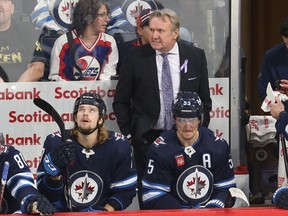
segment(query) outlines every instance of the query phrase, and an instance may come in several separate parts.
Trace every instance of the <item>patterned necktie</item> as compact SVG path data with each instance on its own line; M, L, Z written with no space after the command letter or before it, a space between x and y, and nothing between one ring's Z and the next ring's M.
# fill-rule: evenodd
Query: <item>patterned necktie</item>
M164 110L165 114L164 119L164 130L168 130L172 128L173 121L172 120L172 112L173 92L173 88L171 75L169 63L167 56L169 54L163 53L160 55L163 57L162 74L162 91L164 106Z

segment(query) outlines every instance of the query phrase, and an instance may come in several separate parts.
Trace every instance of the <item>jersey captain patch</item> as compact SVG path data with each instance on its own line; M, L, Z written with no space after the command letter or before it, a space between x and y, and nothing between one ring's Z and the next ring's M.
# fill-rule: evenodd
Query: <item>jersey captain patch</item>
M198 204L202 204L208 201L211 195L213 188L213 176L211 172L206 168L202 166L198 165L197 165L190 167L184 171L183 172L179 177L177 181L176 187L178 195L183 201L188 203L192 205Z
M90 206L93 206L99 199L102 193L103 189L103 182L100 176L99 176L95 173L85 170L76 173L71 176L70 179L71 200L73 207L78 208Z

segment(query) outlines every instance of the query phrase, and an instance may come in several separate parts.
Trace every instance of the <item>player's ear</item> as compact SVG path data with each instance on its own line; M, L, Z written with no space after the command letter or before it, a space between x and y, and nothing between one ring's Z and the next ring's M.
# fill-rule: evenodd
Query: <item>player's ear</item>
M99 119L98 123L99 125L103 125L104 121L103 117Z
M137 28L137 32L141 37L143 34L143 32L142 34L143 30L139 25Z
M73 120L76 124L77 118L77 114L73 115Z

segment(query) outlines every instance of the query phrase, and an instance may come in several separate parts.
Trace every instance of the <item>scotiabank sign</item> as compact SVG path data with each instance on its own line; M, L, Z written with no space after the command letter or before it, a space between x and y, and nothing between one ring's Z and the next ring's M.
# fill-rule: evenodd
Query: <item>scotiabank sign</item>
M33 104L33 99L39 97L49 102L59 113L65 123L66 129L72 128L73 124L72 112L75 99L85 92L94 92L100 95L107 104L106 127L110 130L119 131L117 124L115 115L112 108L112 104L115 92L117 81L104 81L88 82L80 81L78 82L41 82L19 83L6 83L0 85L0 103L1 123L0 130L4 135L6 143L12 145L23 153L32 171L35 172L41 158L42 146L47 135L54 132L58 132L59 128L50 115ZM213 103L213 107L211 113L211 122L209 127L219 135L229 141L229 78L210 78L210 90Z

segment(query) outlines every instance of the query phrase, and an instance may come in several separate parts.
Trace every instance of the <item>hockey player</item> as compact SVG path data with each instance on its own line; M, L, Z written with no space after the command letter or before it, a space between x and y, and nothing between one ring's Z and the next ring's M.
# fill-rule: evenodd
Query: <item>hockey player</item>
M103 126L106 113L106 105L99 95L92 93L85 93L76 99L73 112L73 117L75 124L74 128L66 134L67 140L63 143L59 134L52 134L47 136L44 145L44 154L37 171L38 176L37 181L38 187L41 192L46 195L48 199L56 205L58 211L106 211L123 210L131 204L132 200L136 193L137 177L130 142L121 134L116 132L108 131ZM65 202L65 194L67 199L68 203Z
M1 175L0 210L0 214L12 214L17 211L17 213L20 209L23 214L30 214L39 213L43 215L49 215L53 214L56 210L54 206L42 195L39 192L36 187L33 176L22 154L12 146L5 145L3 135L4 134L0 133L0 171Z
M277 120L276 123L276 129L278 133L283 134L283 135L287 140L288 138L288 133L287 129L288 121L288 114L285 110L285 107L280 98L281 97L276 97L276 102L270 104L271 110L270 109L271 116L275 118ZM285 167L284 165L282 168L278 169L278 173L280 171L285 175L286 172L286 178L282 183L281 188L279 185L279 187L274 193L272 199L272 203L276 204L277 206L281 208L288 209L288 190L287 175L286 170L284 171L281 170L286 168ZM284 161L285 159L287 164L287 158L284 157ZM285 90L287 89L286 87ZM280 167L280 162L279 165Z
M175 122L175 128L164 132L154 141L149 150L147 167L143 179L143 201L145 209L168 209L191 208L222 208L233 207L234 201L230 196L229 188L236 186L234 174L233 165L230 154L230 148L227 142L223 139L215 135L215 133L205 127L200 127L203 120L203 109L201 100L197 93L185 92L179 92L173 103L172 109Z

